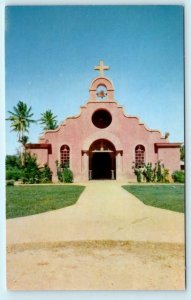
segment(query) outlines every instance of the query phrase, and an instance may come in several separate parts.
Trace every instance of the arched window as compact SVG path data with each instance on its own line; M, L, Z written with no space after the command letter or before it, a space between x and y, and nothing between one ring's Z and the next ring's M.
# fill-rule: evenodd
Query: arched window
M60 149L60 163L65 167L69 168L70 166L70 148L66 145L62 145Z
M135 149L135 162L137 166L138 167L142 167L144 162L145 162L145 147L142 145L137 145Z

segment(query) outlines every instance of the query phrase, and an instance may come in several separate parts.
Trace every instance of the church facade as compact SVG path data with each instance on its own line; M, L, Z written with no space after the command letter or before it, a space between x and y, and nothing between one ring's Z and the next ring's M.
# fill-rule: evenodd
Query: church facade
M40 165L48 164L53 173L53 181L57 181L57 172L56 161L70 168L74 175L74 182L80 182L95 179L131 180L136 179L132 167L134 161L140 167L144 161L146 163L151 162L153 165L159 161L168 169L170 174L174 171L180 169L180 143L170 143L168 140L168 135L163 136L159 130L148 129L145 124L141 123L138 117L134 116L125 115L123 108L115 99L114 92L114 87L112 81L104 75L104 71L110 68L104 65L102 60L95 69L99 71L99 75L91 82L89 92L89 99L85 105L81 106L79 115L74 117L68 117L57 129L46 131L36 144L28 144L27 149L32 153L37 155L37 160Z

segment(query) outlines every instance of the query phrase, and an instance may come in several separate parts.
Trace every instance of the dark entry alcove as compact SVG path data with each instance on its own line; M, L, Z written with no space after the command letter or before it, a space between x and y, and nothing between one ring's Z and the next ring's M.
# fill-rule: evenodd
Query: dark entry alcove
M90 147L89 152L89 179L115 179L116 177L116 153L114 145L109 141L104 139L100 139L95 141L94 141Z
M111 179L112 161L111 155L108 153L94 153L92 157L92 179Z

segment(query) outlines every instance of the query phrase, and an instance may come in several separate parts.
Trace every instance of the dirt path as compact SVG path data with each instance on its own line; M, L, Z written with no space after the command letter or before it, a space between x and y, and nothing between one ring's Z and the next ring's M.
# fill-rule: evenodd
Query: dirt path
M7 263L7 274L8 288L13 289L94 289L184 289L184 218L183 214L155 208L147 206L122 188L120 183L108 181L89 182L76 205L54 211L32 216L7 220L7 244L8 248ZM124 242L126 246L121 245L120 241Z
M92 242L86 243L80 242L57 245L46 245L46 247L23 249L12 249L8 255L7 263L8 287L14 290L37 290L41 289L48 290L145 290L179 290L184 289L184 253L183 246L175 244L155 244L142 242L142 243L131 242L122 244L113 242Z

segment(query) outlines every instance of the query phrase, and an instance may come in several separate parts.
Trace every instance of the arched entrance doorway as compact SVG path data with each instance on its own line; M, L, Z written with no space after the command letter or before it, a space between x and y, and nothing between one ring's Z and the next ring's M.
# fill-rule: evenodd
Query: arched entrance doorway
M107 140L103 139L99 139L92 143L89 150L89 179L115 179L116 177L116 152L115 148L113 144Z

